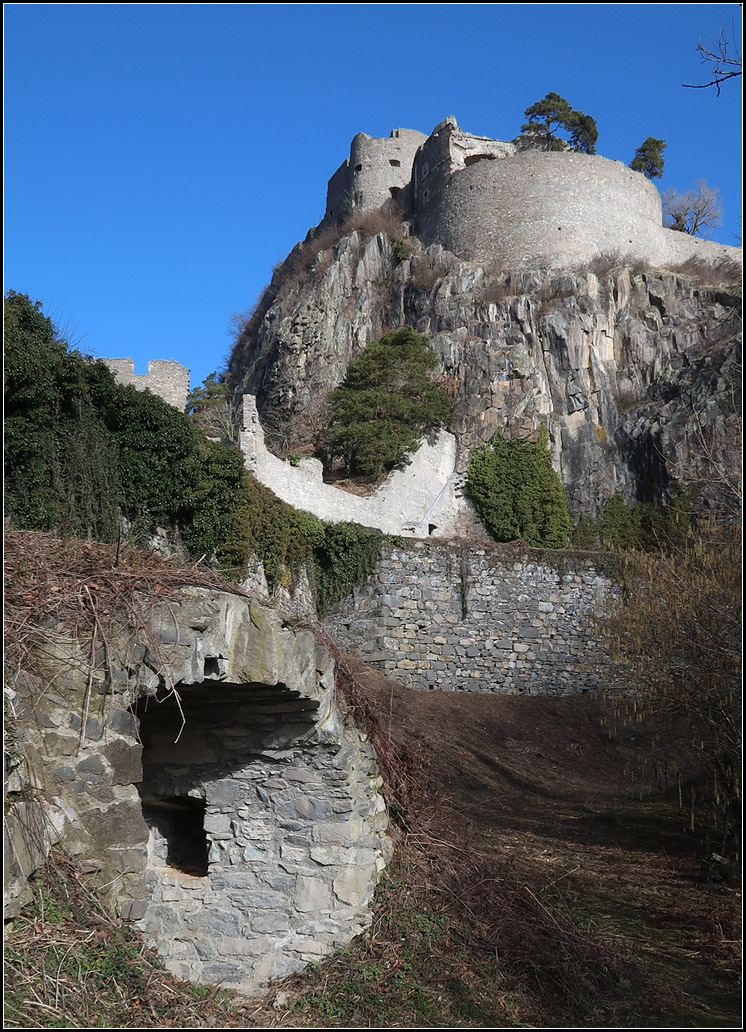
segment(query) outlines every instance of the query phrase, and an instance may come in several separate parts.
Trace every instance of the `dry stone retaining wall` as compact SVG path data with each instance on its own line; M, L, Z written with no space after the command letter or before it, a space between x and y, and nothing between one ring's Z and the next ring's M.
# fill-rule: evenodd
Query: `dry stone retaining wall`
M394 678L421 690L475 691L511 694L571 694L592 690L598 679L586 661L598 651L590 626L592 616L615 589L612 582L592 568L590 561L575 556L571 562L558 553L547 553L544 558L494 546L468 548L454 543L421 542L394 547L365 585L333 615L326 618L326 626L341 647L352 649Z

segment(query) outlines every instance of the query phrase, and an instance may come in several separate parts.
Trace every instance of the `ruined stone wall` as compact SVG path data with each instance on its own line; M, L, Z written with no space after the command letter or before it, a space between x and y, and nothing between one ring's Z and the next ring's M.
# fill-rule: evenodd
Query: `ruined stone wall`
M417 235L426 246L437 244L463 259L497 262L507 269L544 266L560 270L585 265L598 256L614 254L665 268L691 258L740 260L741 249L701 240L663 228L661 198L653 183L621 162L570 151L546 152L524 138L509 143L463 132L452 115L437 125L429 137L410 130L395 130L390 139L372 139L361 133L353 140L351 157L329 181L326 221L379 207L394 191L405 206L405 214L414 222ZM403 173L407 166L412 178Z
M179 596L152 608L146 624L130 637L108 638L109 667L88 671L90 645L51 631L38 672L20 675L6 693L14 713L14 756L6 791L6 913L16 913L27 890L27 879L57 841L80 860L121 916L136 921L169 970L183 978L225 984L248 992L342 946L367 925L376 879L389 854L387 820L374 753L364 734L355 727L336 693L333 662L310 632L286 627L278 614L239 595L204 589L183 589Z
M586 662L597 651L590 620L615 590L612 582L594 569L588 558L564 558L558 553L533 554L506 546L468 547L451 543L419 542L395 547L387 558L381 560L374 574L335 613L325 618L325 625L340 647L355 651L390 676L414 688L424 690L493 692L503 694L572 694L596 688L598 679Z
M117 359L101 359L114 374L120 384L134 386L140 390L149 390L180 411L184 411L189 390L189 370L176 361L156 360L148 362L148 374L134 374L134 361L130 358L119 358Z
M331 522L354 522L395 535L423 537L447 537L456 534L459 514L468 505L462 496L464 477L456 475L457 457L456 438L444 430L423 441L409 464L392 471L382 485L369 496L357 496L324 483L322 463L314 459L303 459L296 467L267 451L254 396L244 394L243 417L240 444L247 468L280 498L295 508L311 512L320 519Z
M343 946L366 927L376 875L383 865L379 832L386 823L373 751L351 730L326 741L318 733L314 708L289 692L243 686L211 699L197 689L180 692L186 723L178 742L179 713L159 708L141 719L146 760L142 791L144 816L150 828L147 879L150 903L140 927L173 973L188 979L248 987L289 974ZM196 856L173 857L174 843L180 840L172 817L184 815L189 799L202 804L204 829L209 848L201 871Z
M418 148L427 138L426 134L411 129L394 129L388 138L372 138L363 133L357 134L352 142L350 156L330 179L328 186L325 222L343 222L355 215L374 210L406 188L410 183L414 156Z
M470 259L487 256L505 263L510 268L542 261L557 267L572 267L602 253L628 253L657 264L664 260L661 202L656 188L644 177L618 162L584 154L528 152L497 159L485 158L454 172L441 166L442 181L437 182L437 169L422 179L417 192L418 233L425 244L438 243L460 256ZM429 150L425 146L420 161L425 161Z

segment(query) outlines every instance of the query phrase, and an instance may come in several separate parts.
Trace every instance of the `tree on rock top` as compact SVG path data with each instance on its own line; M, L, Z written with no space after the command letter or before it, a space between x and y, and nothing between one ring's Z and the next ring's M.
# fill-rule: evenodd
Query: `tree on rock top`
M526 109L524 113L528 121L520 127L523 135L535 135L543 141L545 151L564 151L567 147L567 142L555 134L560 130L570 135L569 145L575 151L594 155L598 134L596 120L580 111L575 111L565 99L555 92L550 92L541 100Z
M697 180L694 189L681 193L672 188L663 192L662 199L664 226L695 236L706 237L709 231L722 225L722 213L723 209L721 196L717 188L711 187L703 180Z
M427 340L409 327L385 334L378 340L370 343L358 357L350 362L345 379L331 396L331 415L327 429L317 443L317 449L328 468L341 457L349 474L378 477L416 451L423 435L452 421L454 414L454 403L433 381L431 375L438 361L427 345Z
M636 150L635 155L629 167L633 170L643 173L648 179L659 178L663 175L664 165L663 151L666 146L666 141L649 136Z

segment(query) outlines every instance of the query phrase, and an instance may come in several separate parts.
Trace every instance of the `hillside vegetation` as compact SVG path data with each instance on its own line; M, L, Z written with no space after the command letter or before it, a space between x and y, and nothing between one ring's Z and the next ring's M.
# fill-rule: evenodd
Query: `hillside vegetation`
M167 978L137 936L99 907L81 870L58 858L36 884L34 903L15 922L6 941L8 1027L108 1027L544 1027L590 1024L605 1027L729 1025L737 1009L736 890L728 881L739 853L740 749L739 671L740 555L739 513L721 513L722 522L692 523L690 491L680 490L665 516L611 499L596 520L575 530L625 552L615 563L626 604L618 618L605 624L608 645L632 690L603 699L547 699L411 693L337 651L339 685L376 747L398 845L397 859L380 886L372 930L331 962L285 984L254 1004ZM14 528L112 542L112 554L163 525L187 563L214 564L232 579L242 577L252 554L262 560L270 583L287 583L304 561L320 608L345 595L375 564L385 539L352 524L328 525L279 501L245 471L239 451L206 439L188 419L152 395L118 385L107 369L74 351L30 298L11 292L6 299L6 516ZM549 478L544 441L515 456L498 441L490 447L507 466L521 535L538 522L535 496L521 497L525 457ZM15 627L43 626L50 593L33 589L19 543L18 578L7 572ZM506 490L498 472L486 469L486 492ZM727 853L731 863L711 862L713 852ZM560 488L552 481L546 493L557 502Z
M309 513L297 512L247 473L239 450L207 438L187 417L150 392L118 384L109 368L71 348L35 301L11 290L5 298L5 515L16 529L53 530L64 536L89 537L106 543L118 540L124 530L134 542L145 543L156 526L167 529L173 548L192 561L206 561L234 580L244 577L252 554L262 562L270 586L293 577L302 563L307 563L311 585L321 609L343 595L372 568L380 552L383 536L352 524L326 525Z

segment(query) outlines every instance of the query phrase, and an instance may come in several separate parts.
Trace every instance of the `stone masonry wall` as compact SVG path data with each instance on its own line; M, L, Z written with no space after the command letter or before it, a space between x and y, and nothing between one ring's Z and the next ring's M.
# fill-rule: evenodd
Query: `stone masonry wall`
M376 209L406 188L411 181L413 161L416 151L427 138L425 134L415 130L405 129L396 129L386 138L372 138L363 133L358 133L352 141L350 156L330 179L328 185L325 223L342 222L354 215Z
M57 842L78 859L107 899L125 919L136 921L169 970L183 978L225 984L248 993L341 947L367 926L376 878L390 854L386 815L373 748L336 695L333 661L309 631L289 627L277 613L243 596L214 590L187 587L166 602L154 604L143 627L107 631L107 665L88 670L91 644L66 635L64 626L50 627L33 674L21 672L6 688L6 702L14 716L5 785L5 915L13 916L28 896L27 880Z
M663 228L661 198L654 184L619 161L569 151L545 152L523 136L512 142L497 141L464 132L451 115L436 126L430 136L403 129L393 131L391 139L373 139L359 133L352 142L351 157L330 179L325 223L350 217L353 212L370 211L395 194L415 226L416 234L425 245L439 245L463 259L495 262L510 269L543 266L561 270L586 265L599 255L612 254L662 267L679 264L690 258L741 260L741 250ZM394 165L393 147L398 143L407 159ZM403 175L407 163L411 177Z
M420 542L394 547L366 583L334 614L325 618L327 628L340 647L353 650L397 680L421 690L476 691L509 694L573 694L593 689L598 681L585 662L597 649L589 624L593 615L614 590L613 583L593 569L589 560L562 558L561 553L530 554L510 546L468 547L454 543Z
M131 358L101 359L111 370L122 385L133 385L139 390L149 390L180 411L184 411L189 390L189 370L176 361L156 360L148 362L148 374L134 374L134 362Z
M225 685L220 692L181 689L185 726L177 742L180 716L176 708L155 707L140 717L144 747L143 812L149 828L147 880L149 904L140 926L147 940L155 945L168 969L179 977L213 984L218 982L248 989L298 970L341 947L366 927L377 875L383 865L380 836L386 820L373 749L351 730L329 741L317 733L315 708L289 692ZM201 802L204 835L209 847L204 868L200 871L189 854L178 856L179 834L173 815L184 816L187 801Z

